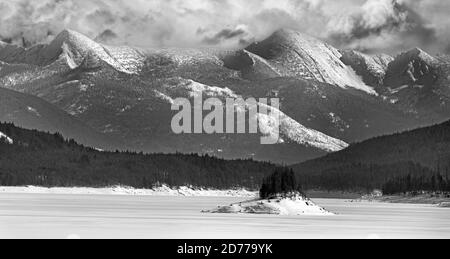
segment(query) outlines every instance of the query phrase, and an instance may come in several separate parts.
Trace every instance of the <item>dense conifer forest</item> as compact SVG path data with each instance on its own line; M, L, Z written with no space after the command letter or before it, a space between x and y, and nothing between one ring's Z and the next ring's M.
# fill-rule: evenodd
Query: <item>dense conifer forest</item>
M421 188L430 189L428 186L433 176L439 176L443 179L449 179L450 173L450 121L442 124L387 136L379 137L355 144L342 151L330 154L324 157L293 166L297 179L305 190L312 189L317 189L331 191L347 191L368 192L385 187L389 193L396 192L402 192L406 189L413 191L422 191ZM402 182L408 176L415 181L424 182L408 186L411 188L404 188ZM430 188L434 191L444 191L443 188ZM396 183L400 184L398 188L392 188Z
M264 177L271 174L274 170L275 166L269 163L257 162L250 160L237 160L229 161L207 156L176 154L146 154L130 152L103 152L77 144L74 140L66 140L59 134L51 134L18 128L11 124L0 123L0 131L15 141L12 145L0 139L0 186L16 186L33 185L49 187L72 187L76 186L95 187L103 187L117 185L124 185L139 188L149 188L162 183L175 187L189 185L197 187L205 187L223 189L242 187L259 190Z

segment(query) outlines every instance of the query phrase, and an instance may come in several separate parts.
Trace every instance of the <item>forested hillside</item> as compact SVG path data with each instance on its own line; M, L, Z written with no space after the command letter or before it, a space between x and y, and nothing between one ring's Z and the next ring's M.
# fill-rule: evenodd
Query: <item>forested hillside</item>
M433 175L438 175L447 180L450 172L450 121L439 125L372 139L361 143L355 144L342 151L331 154L321 158L293 166L303 187L309 189L343 190L350 191L358 190L369 191L382 188L387 182L391 182L400 177L405 177L409 175L415 177L426 177L427 179Z
M275 165L247 160L228 161L207 156L172 154L174 155L156 154L149 155L127 152L103 152L80 145L72 140L66 140L60 135L22 129L10 124L0 123L0 131L12 141L6 141L6 137L0 138L0 186L36 185L50 187L54 186L63 187L83 186L90 187L102 187L114 185L124 185L139 188L150 188L159 183L163 183L172 186L183 186L187 185L223 189L238 187L244 187L254 189L259 189L263 178L274 171Z

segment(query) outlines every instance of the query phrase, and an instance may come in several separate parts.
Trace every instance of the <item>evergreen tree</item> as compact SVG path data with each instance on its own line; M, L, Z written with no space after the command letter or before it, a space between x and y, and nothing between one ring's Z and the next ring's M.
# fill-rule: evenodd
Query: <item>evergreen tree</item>
M303 194L295 176L295 174L292 169L286 168L277 168L274 173L264 179L262 186L260 190L260 198L265 199L273 197L286 197L292 194Z

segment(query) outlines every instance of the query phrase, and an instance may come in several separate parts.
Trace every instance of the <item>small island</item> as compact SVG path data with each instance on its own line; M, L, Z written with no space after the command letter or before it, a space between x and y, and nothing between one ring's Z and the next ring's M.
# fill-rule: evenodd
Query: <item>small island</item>
M317 205L305 196L301 189L301 188L296 179L295 174L291 169L285 168L279 168L271 175L265 178L259 193L259 198L229 205L227 206L219 206L216 209L202 212L207 213L217 213L240 214L263 214L289 216L310 215L334 215L334 214Z

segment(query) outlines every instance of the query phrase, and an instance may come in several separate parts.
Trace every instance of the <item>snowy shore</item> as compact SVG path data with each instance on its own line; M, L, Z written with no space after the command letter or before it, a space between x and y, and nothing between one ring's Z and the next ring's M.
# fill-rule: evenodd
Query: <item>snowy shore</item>
M71 187L73 188L59 187L50 188L33 186L17 187L0 187L0 194L46 194L65 194L88 195L120 195L143 196L175 196L198 197L238 197L253 198L257 196L256 192L248 191L244 189L228 190L217 190L197 188L187 187L170 188L170 187L163 185L163 186L150 189L137 189L129 187L118 186L105 188Z

